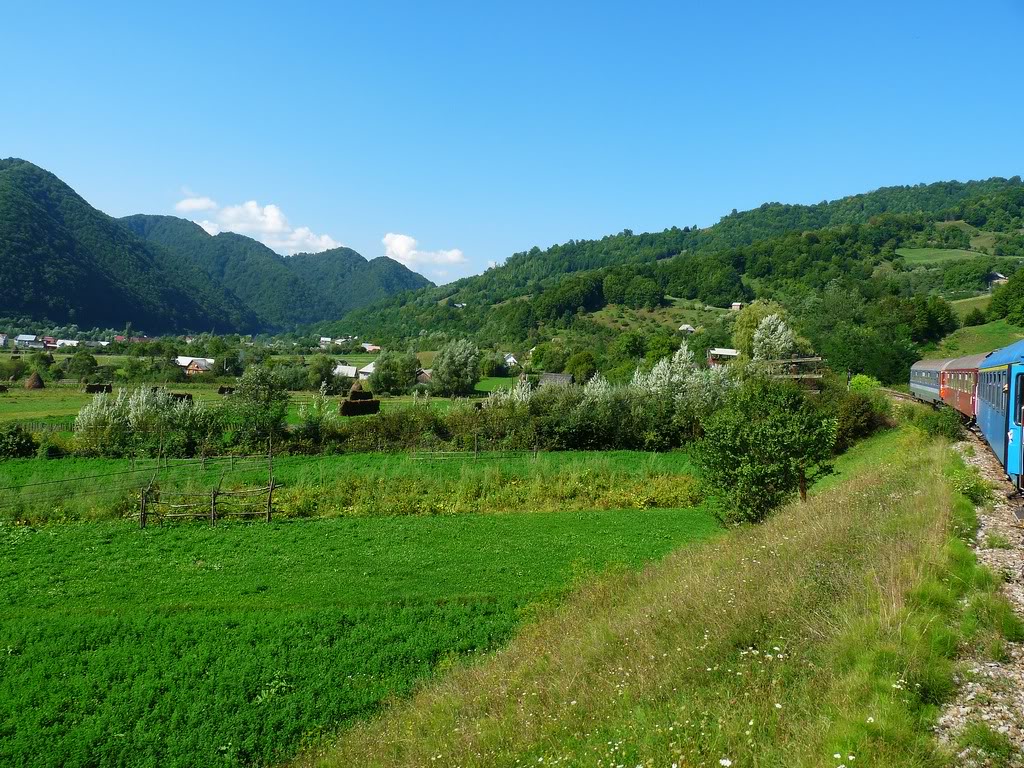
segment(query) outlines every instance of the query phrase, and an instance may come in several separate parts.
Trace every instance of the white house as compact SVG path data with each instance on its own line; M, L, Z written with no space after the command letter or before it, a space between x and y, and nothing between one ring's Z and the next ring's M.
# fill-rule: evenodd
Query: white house
M519 365L519 362L515 356L511 353L506 353L504 356L504 360L506 367L511 368Z
M361 380L365 380L369 379L374 372L375 368L375 361L363 367L358 370L358 378Z
M377 345L370 343L365 342L360 345L366 352L381 352L381 347Z
M334 369L333 374L338 377L342 377L354 379L358 377L359 372L357 366L338 364Z
M728 348L711 348L707 354L707 362L709 367L716 367L727 363L739 357L739 350Z
M683 333L688 335L694 333L696 329L690 324L685 323L680 326L678 330Z
M326 348L332 345L333 341L332 341L331 337L319 337L319 348Z
M79 346L79 340L58 339L55 346L59 349L64 348L73 348Z
M744 306L742 302L733 302L731 305L731 310L733 311L737 311L741 310Z

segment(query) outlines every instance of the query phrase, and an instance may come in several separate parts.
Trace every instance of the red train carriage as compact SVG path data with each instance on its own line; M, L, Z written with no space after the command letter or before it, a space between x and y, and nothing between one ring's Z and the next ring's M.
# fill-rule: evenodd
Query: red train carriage
M977 409L977 398L978 372L979 366L989 353L967 356L950 360L944 367L940 375L940 395L942 400L973 422L976 417Z

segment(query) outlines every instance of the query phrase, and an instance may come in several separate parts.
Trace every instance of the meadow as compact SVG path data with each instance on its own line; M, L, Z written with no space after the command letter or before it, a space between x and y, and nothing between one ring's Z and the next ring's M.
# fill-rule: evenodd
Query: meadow
M957 357L988 352L1008 345L1024 338L1024 334L1019 327L1010 325L1004 318L980 325L960 328L944 338L935 349L926 351L926 357Z
M684 544L714 536L719 526L702 509L674 509L283 521L210 527L200 524L140 529L122 521L43 527L0 525L0 757L2 765L131 766L186 766L265 765L290 757L296 750L412 691L418 683L458 665L461 658L501 647L523 622L549 611L567 592L596 572L635 568Z
M275 514L287 517L351 517L393 515L445 515L486 512L544 511L688 506L699 499L686 453L594 452L567 451L537 454L486 454L441 460L401 453L363 453L317 456L279 456L273 460L274 481L281 486L274 496ZM75 519L108 519L138 512L139 491L151 483L165 491L197 493L219 486L228 489L266 486L269 467L264 457L199 460L142 460L67 458L55 460L37 458L0 461L0 520L34 522Z
M952 301L952 305L959 319L963 320L972 310L977 309L983 312L986 310L991 302L991 294L983 294L983 295Z
M979 252L959 249L929 248L899 248L895 252L903 258L905 263L910 266L937 264L941 262L975 258L981 254Z

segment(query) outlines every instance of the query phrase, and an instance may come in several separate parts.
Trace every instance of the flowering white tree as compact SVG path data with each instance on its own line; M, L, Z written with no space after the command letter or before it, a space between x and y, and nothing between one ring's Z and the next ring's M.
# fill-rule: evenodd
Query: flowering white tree
M784 359L792 355L796 348L796 339L794 334L779 314L772 314L765 317L758 325L753 337L753 359L759 361Z

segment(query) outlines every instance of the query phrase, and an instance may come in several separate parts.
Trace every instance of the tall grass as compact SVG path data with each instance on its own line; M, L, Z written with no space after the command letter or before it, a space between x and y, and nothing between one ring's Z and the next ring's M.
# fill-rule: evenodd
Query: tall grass
M581 590L571 602L524 630L507 648L484 661L460 667L383 716L342 734L337 742L307 753L299 764L321 766L668 765L799 766L936 766L944 764L929 731L937 706L953 689L953 659L964 644L986 645L994 634L1018 635L1020 626L996 591L997 579L977 566L963 538L973 532L973 506L948 482L949 451L911 429L881 436L857 448L839 464L840 473L805 504L794 504L762 526L738 529L703 546L677 553L641 572L607 576Z

